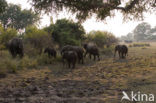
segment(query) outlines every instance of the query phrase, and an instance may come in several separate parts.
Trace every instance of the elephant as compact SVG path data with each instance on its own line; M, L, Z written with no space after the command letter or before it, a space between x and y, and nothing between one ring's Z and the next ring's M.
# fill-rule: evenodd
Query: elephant
M116 56L116 52L118 52L119 56L119 58L126 58L127 55L128 57L128 47L125 45L116 45L115 47L114 58Z
M97 46L95 45L97 44L91 43L85 43L83 46L86 51L85 55L84 56L85 58L88 53L91 60L91 57L93 54L94 58L95 61L97 56L98 60L100 60L99 54L99 50Z
M46 49L45 47L44 53L47 53L50 59L51 56L52 57L56 58L56 54L57 54L56 50L53 48L47 47Z
M84 59L83 53L84 55L84 49L82 47L78 46L75 46L67 45L63 47L61 51L61 55L66 51L75 51L77 54L79 64L81 61L82 65L84 62L83 58Z
M70 68L72 63L72 68L75 68L75 66L77 59L77 53L74 51L69 51L71 50L67 51L64 51L63 55L62 53L63 66L64 64L64 60L66 60L68 64L69 69Z
M14 58L18 55L22 58L24 56L23 47L23 43L22 39L18 38L14 38L10 40L9 41L6 46L7 46L7 47L13 58Z

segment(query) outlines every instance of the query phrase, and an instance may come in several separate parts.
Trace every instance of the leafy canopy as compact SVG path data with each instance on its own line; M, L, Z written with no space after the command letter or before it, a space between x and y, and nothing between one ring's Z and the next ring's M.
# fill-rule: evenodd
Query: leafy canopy
M107 16L113 17L115 13L115 10L120 10L124 15L124 19L142 19L143 17L143 12L148 12L155 11L156 7L156 0L28 0L31 1L32 6L34 6L37 12L38 11L44 11L48 13L53 11L56 12L61 11L65 8L69 11L76 14L77 19L82 20L84 20L92 16L96 16L97 20L98 19L104 20Z
M7 6L7 2L4 0L0 0L0 14L4 12Z
M19 5L9 4L7 8L5 9L7 10L0 15L0 20L3 25L4 28L8 28L9 27L14 28L18 30L20 29L24 29L26 27L30 25L32 25L38 22L39 20L39 15L35 13L31 10L25 10L27 9L21 10L21 7Z
M111 33L106 31L91 31L87 36L87 41L90 41L95 43L100 47L107 46L108 47L118 42L117 38Z
M52 37L54 40L56 42L61 46L69 44L72 45L80 45L80 42L84 37L85 32L84 29L81 24L77 23L74 22L69 20L63 19L59 20L58 19L56 23L55 23L53 28Z

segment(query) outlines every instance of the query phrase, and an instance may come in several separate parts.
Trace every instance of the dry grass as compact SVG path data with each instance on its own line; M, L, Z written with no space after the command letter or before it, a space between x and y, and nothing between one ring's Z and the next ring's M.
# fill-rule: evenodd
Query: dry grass
M94 62L91 60L86 59L85 61L85 65L79 65L74 69L69 69L62 66L62 64L58 63L53 64L49 64L42 66L39 67L39 69L25 69L21 71L18 71L17 74L10 74L6 77L8 78L0 79L0 84L6 85L10 85L15 82L19 84L24 80L28 78L37 78L38 81L42 82L47 77L49 78L49 82L53 83L58 89L58 92L62 93L63 90L63 93L64 99L74 98L78 99L82 101L86 101L91 100L100 101L108 103L116 103L120 101L122 95L121 92L122 90L129 91L133 90L134 91L140 91L146 93L156 93L156 79L155 81L156 75L156 43L151 43L151 46L146 49L139 48L135 47L129 48L129 55L127 59L124 59L120 60L116 57L115 59L111 57L106 56L102 55L102 60L98 62ZM64 96L66 95L70 96L68 97ZM81 98L80 96L81 93Z

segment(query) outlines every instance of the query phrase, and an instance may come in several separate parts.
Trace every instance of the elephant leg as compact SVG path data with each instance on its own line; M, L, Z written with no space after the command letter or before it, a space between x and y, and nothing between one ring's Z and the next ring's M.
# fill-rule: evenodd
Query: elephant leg
M121 58L121 54L122 53L118 52L119 56L119 58Z
M82 61L82 65L84 62L83 57L82 55L82 60L81 58Z
M99 61L100 61L99 53L97 56Z
M94 55L94 62L96 59L96 55Z
M63 68L65 63L64 60L64 59L62 59L63 64Z
M15 58L17 54L16 55L15 51L12 51L11 53L13 58Z
M68 62L68 66L70 69L70 62Z
M81 58L79 56L78 61L79 65L80 64Z
M122 60L124 57L124 53L122 53Z
M75 60L73 63L73 67L72 67L74 70L75 66L75 62L76 64Z
M86 54L85 52L84 56L85 58L88 53L86 50Z
M89 56L90 60L92 58L90 53Z

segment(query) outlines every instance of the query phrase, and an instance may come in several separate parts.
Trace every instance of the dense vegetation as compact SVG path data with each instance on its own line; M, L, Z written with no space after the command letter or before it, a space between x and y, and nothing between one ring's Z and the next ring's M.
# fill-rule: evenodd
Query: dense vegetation
M107 17L113 17L116 12L114 11L119 10L124 15L124 19L128 19L130 20L135 19L139 20L143 18L143 13L146 12L150 12L155 11L156 7L156 0L30 0L31 4L35 7L36 11L40 11L51 12L51 11L56 12L62 11L65 8L69 11L76 14L77 19L82 20L84 20L94 15L98 19L104 20Z
M31 10L25 10L27 9L21 10L21 7L19 5L9 4L8 5L5 10L6 11L0 14L0 19L1 23L4 28L8 28L9 27L17 29L17 30L24 29L28 26L31 25L35 25L39 20L39 14L37 13L35 13Z
M26 68L37 68L42 65L44 66L45 65L53 63L60 63L61 59L60 55L59 54L61 48L66 45L73 45L82 46L83 43L92 42L94 42L99 47L102 52L107 52L112 53L112 48L111 46L118 42L117 41L117 40L113 34L105 31L106 32L100 31L93 31L87 34L86 34L84 29L82 25L78 22L75 22L71 20L65 19L61 19L56 21L56 23L50 22L52 23L48 26L43 28L38 28L36 24L37 23L38 23L40 19L40 15L35 13L31 10L21 10L21 8L19 5L9 4L6 8L5 12L1 13L0 16L0 22L1 20L0 29L0 54L1 52L0 61L1 59L0 67L3 69L0 69L1 74L5 74L7 72L15 72L19 69ZM12 58L8 51L7 45L9 41L10 40L14 38L15 37L21 38L24 44L24 58L22 59L17 58L15 59ZM43 53L44 49L48 47L51 47L56 49L58 53L56 59L52 59L47 57L47 55Z
M4 0L0 0L0 14L4 12L7 6L7 2Z

